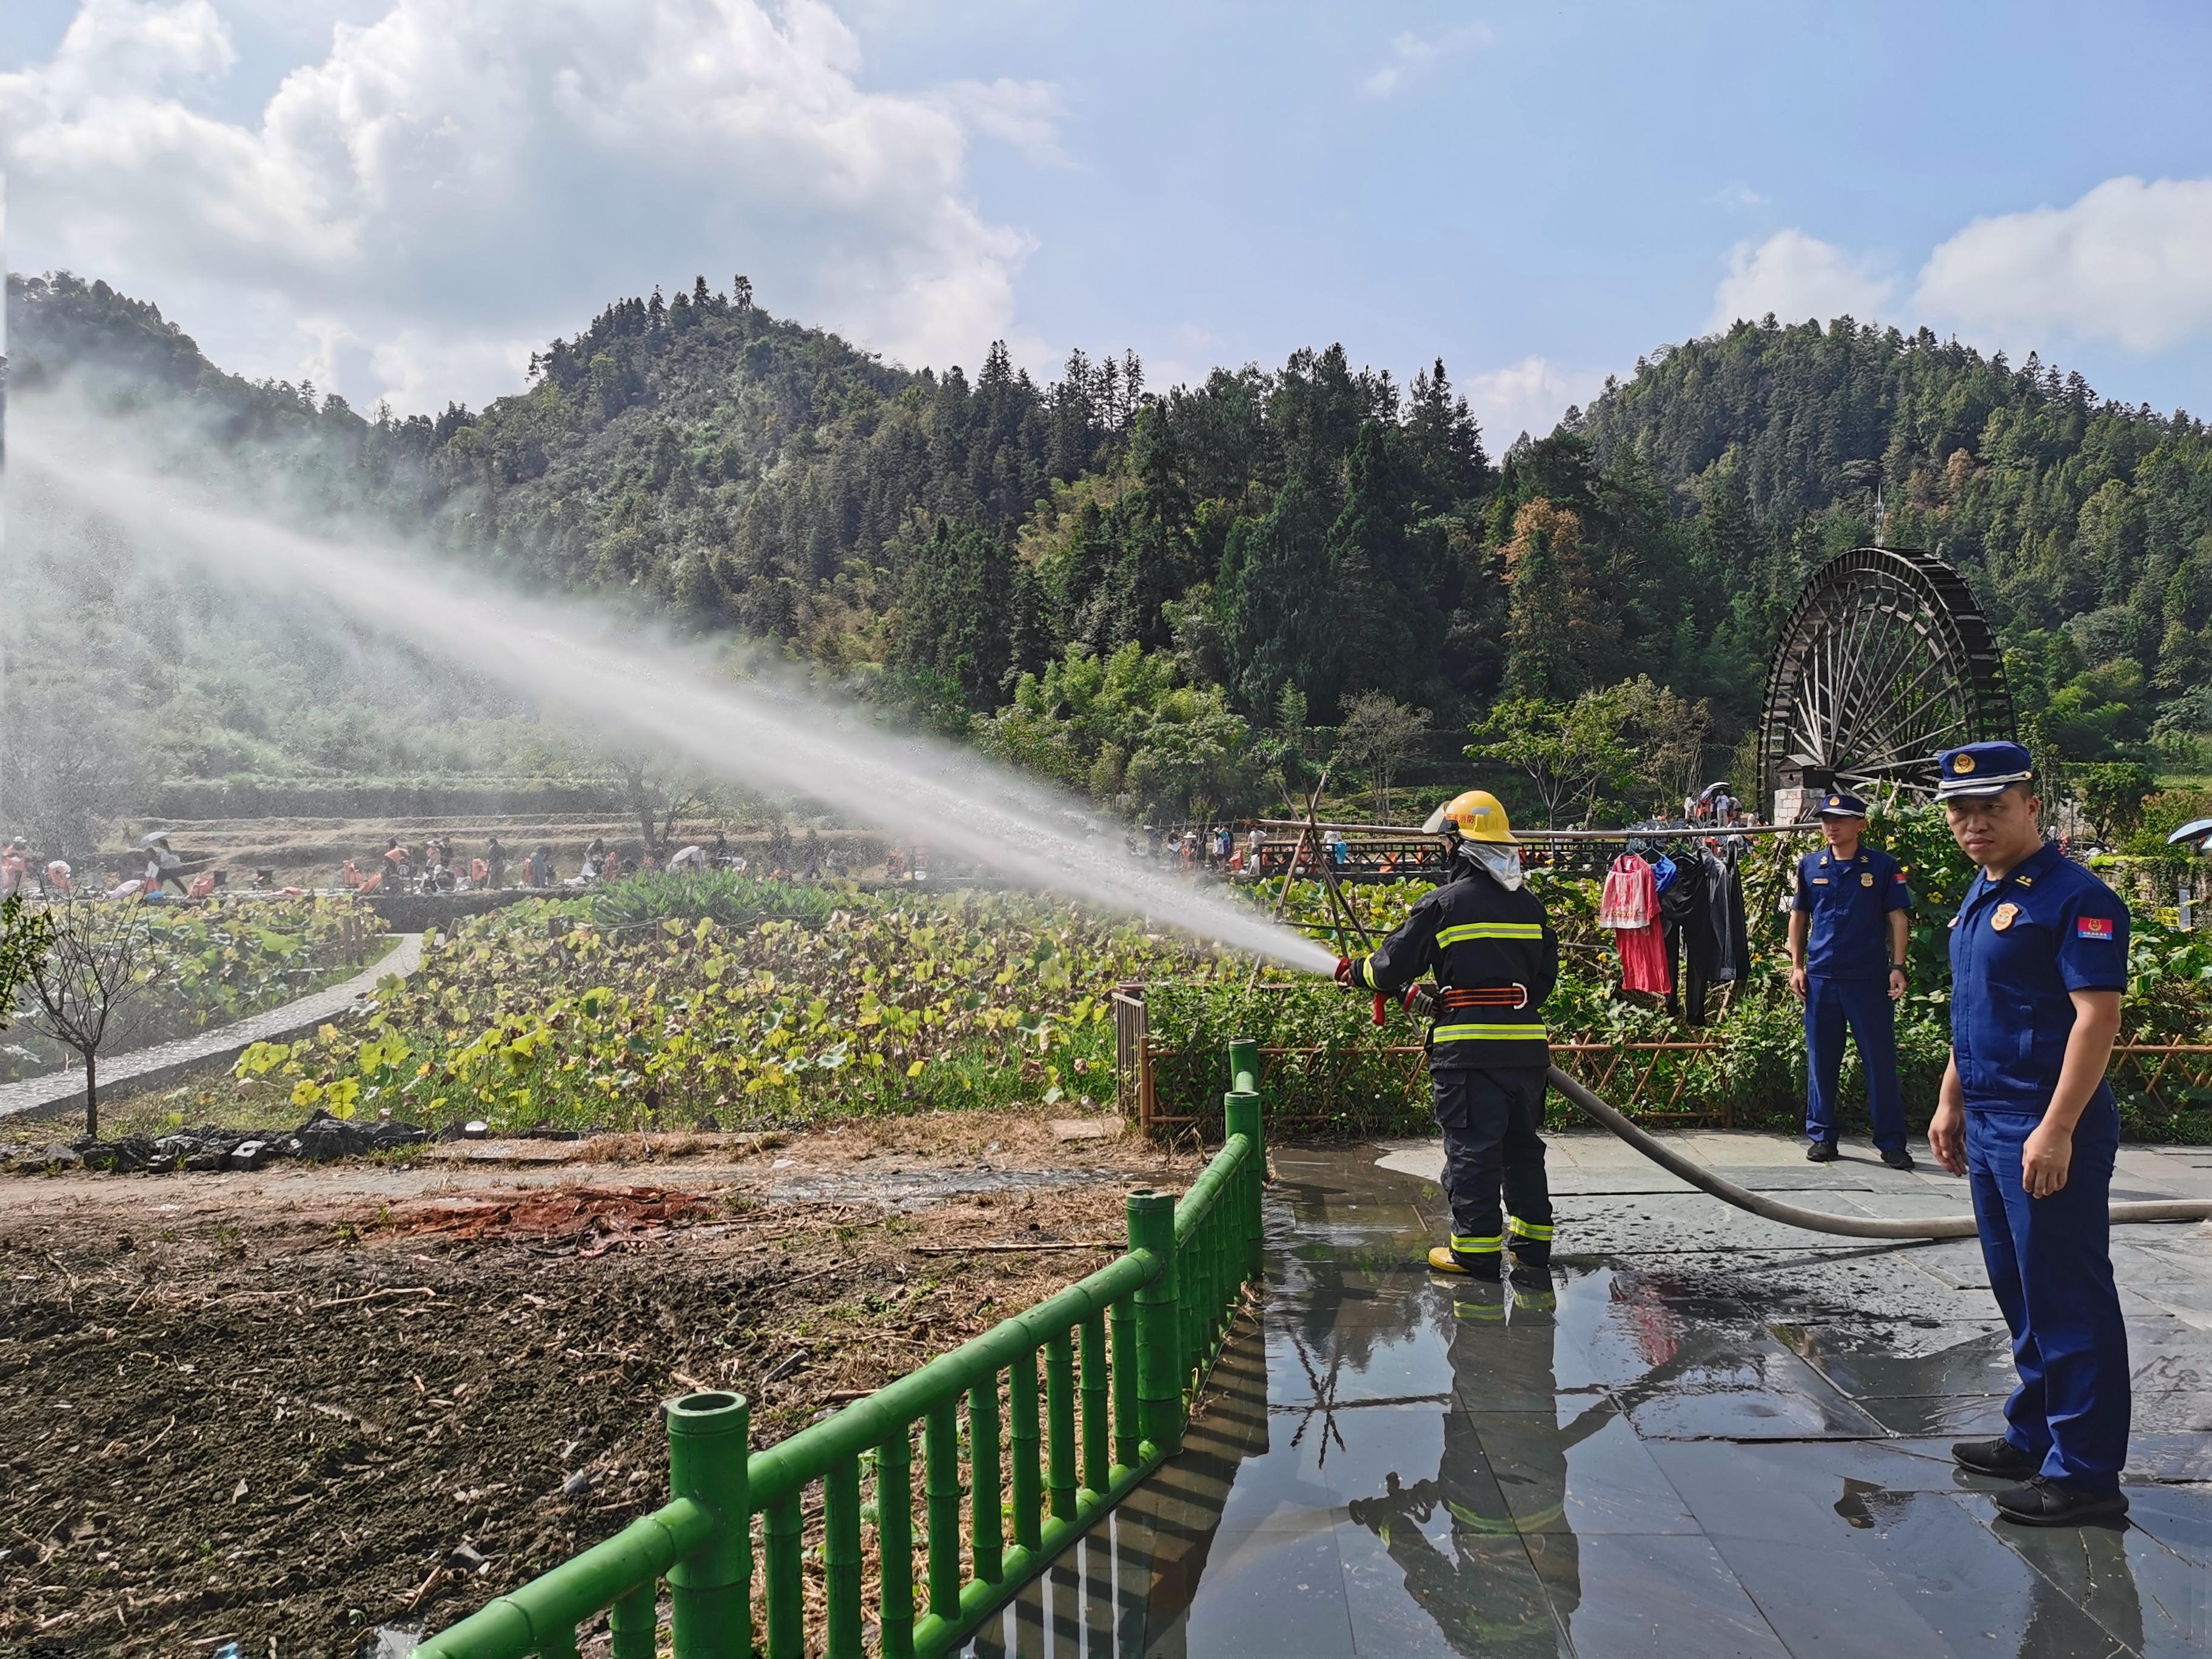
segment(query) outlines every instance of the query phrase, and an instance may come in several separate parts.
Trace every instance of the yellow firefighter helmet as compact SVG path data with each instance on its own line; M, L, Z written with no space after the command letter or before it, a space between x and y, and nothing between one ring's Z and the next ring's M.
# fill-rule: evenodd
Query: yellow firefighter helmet
M1423 826L1425 834L1443 834L1449 830L1470 842L1517 845L1504 808L1491 793L1477 789L1465 792L1436 810Z

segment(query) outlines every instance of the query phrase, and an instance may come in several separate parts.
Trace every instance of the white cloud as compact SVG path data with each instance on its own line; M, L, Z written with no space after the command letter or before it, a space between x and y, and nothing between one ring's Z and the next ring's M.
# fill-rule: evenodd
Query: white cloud
M2159 350L2212 328L2212 179L2143 179L2122 176L2105 181L2065 208L2048 208L1975 220L1936 248L1921 274L1915 301L1924 316L1976 332L2042 344L2051 331L2112 342L2134 351Z
M704 271L718 289L742 269L764 302L913 362L971 362L1013 322L1013 280L1030 244L981 216L965 187L970 128L1037 149L1054 143L1051 90L1010 82L908 94L862 90L858 39L820 0L386 0L368 23L336 22L325 57L292 70L253 122L223 120L201 106L235 57L222 13L270 0L84 0L52 58L0 77L0 161L9 173L16 267L70 266L162 302L222 362L254 374L360 373L341 387L359 404L386 393L407 408L514 390L520 342L570 330L605 299Z
M1586 407L1602 388L1603 372L1565 369L1541 356L1531 356L1504 368L1474 374L1460 386L1481 427L1486 450L1495 460L1523 433L1540 438L1550 434L1570 405Z
M1782 322L1826 321L1847 314L1863 322L1886 309L1897 285L1875 262L1794 229L1783 229L1758 244L1741 241L1729 251L1729 270L1717 287L1714 307L1705 326L1709 331L1723 331L1739 319L1757 322L1771 313Z
M1461 52L1489 44L1493 38L1492 30L1484 23L1472 22L1425 38L1407 31L1392 39L1387 61L1360 81L1359 88L1365 95L1379 99L1390 97L1437 64Z
M1740 180L1726 185L1706 198L1708 204L1740 210L1747 210L1765 205L1769 198Z
M1063 167L1074 165L1060 143L1060 125L1063 106L1061 90L1055 83L1039 81L1017 81L1003 77L988 82L969 80L950 82L935 89L934 99L977 133L1004 143L1038 165Z

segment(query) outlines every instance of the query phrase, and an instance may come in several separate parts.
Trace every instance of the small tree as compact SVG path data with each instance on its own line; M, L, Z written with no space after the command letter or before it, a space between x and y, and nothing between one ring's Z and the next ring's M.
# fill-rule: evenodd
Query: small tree
M2148 766L2130 762L2091 763L2080 768L2076 775L2083 807L2101 837L2108 841L2120 840L2142 825L2146 801L2156 787L2156 776Z
M1564 808L1579 801L1587 811L1602 788L1621 787L1632 775L1637 757L1620 738L1620 713L1604 692L1585 692L1569 703L1534 697L1502 699L1473 732L1479 741L1464 750L1470 759L1500 762L1522 771L1529 778L1544 808L1547 827L1555 827Z
M616 757L614 764L627 806L639 825L646 850L661 857L671 850L677 825L684 818L698 811L706 805L708 791L696 777L672 767L659 756L635 753Z
M1371 773L1376 789L1378 823L1389 821L1393 781L1404 763L1425 740L1431 720L1431 711L1401 704L1379 691L1368 691L1353 701L1339 729L1337 757L1349 764L1364 767Z
M48 1036L78 1053L84 1063L86 1132L98 1135L97 1057L118 1015L143 988L137 956L145 937L140 903L136 899L120 903L73 901L49 911L52 931L47 950L31 969L30 985L38 1006L33 1023Z

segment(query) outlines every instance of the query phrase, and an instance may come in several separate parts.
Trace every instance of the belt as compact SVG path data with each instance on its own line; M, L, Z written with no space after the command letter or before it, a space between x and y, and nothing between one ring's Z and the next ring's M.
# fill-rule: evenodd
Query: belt
M1501 986L1471 988L1443 988L1436 1005L1443 1011L1482 1007L1525 1008L1528 1004L1529 997L1526 985L1515 983Z

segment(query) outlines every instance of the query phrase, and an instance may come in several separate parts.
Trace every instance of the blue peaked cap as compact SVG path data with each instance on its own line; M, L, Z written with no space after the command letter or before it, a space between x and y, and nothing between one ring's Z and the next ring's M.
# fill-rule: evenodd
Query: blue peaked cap
M1865 817L1869 815L1867 803L1861 798L1847 792L1832 791L1823 797L1821 804L1815 812L1817 817Z
M2031 756L2026 747L2011 741L1990 741L1971 744L1943 751L1936 757L1939 777L1935 798L1939 801L1961 797L1994 796L2011 785L2029 781L2034 777Z

